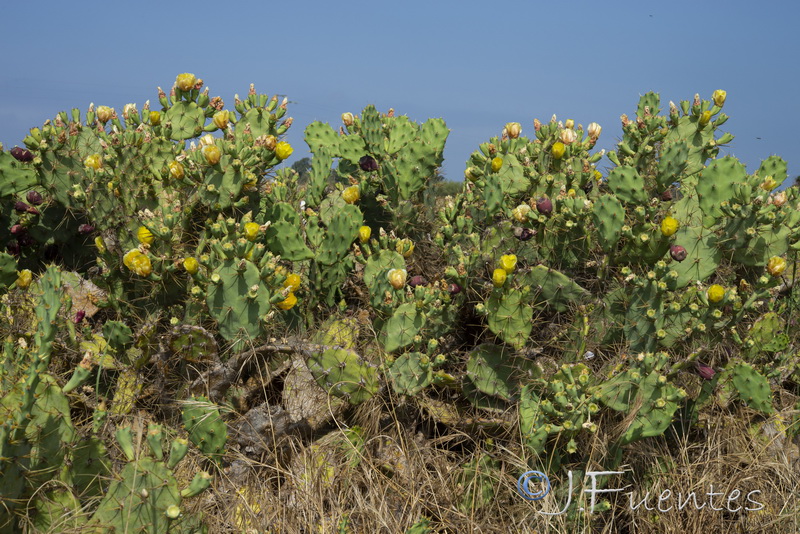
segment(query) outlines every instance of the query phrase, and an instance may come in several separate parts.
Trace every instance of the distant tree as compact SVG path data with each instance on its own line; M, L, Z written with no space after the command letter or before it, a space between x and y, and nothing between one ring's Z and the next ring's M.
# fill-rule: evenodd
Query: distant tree
M305 157L297 161L292 164L291 169L298 173L299 177L297 182L301 184L307 183L310 175L311 163L311 158Z

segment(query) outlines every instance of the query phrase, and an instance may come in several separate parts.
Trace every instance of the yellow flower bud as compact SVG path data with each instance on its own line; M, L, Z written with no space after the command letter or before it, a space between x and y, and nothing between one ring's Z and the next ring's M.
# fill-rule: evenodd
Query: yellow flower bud
M203 146L202 151L204 157L209 165L214 165L218 164L221 158L221 152L217 145L209 145Z
M576 197L576 193L575 189L570 188L567 192L567 197L571 198L575 198Z
M18 277L16 281L17 288L23 289L27 288L31 284L32 278L32 272L28 269L24 269L18 272Z
M500 261L500 266L505 272L509 274L514 271L515 267L516 267L517 259L516 255L510 254L512 255L505 255L501 256Z
M727 93L723 90L718 89L713 92L712 98L716 106L721 107L723 106L726 100Z
M787 262L783 257L774 256L769 259L767 266L767 270L772 276L777 277L781 275L785 270L787 266Z
M516 122L506 123L505 128L509 138L511 139L515 139L519 137L521 133L521 124Z
M90 168L95 170L99 170L102 165L102 157L98 154L93 154L86 157L84 161L85 167Z
M572 119L567 119L565 122L565 127L568 129L574 129L574 120Z
M114 109L107 106L99 106L96 113L97 117L100 122L105 123L111 119L114 113Z
M492 280L495 287L498 288L502 287L505 283L507 278L507 273L503 268L498 268L493 271Z
M396 244L396 251L401 254L405 258L410 257L414 250L414 245L413 241L407 238L399 240Z
M161 122L161 113L158 111L151 111L149 115L150 124L153 126L158 126Z
M361 226L359 229L359 239L361 243L367 243L369 240L371 236L371 228L368 226Z
M699 120L699 125L702 127L706 126L710 121L711 117L711 110L707 110L703 112L702 113Z
M254 241L257 237L260 230L260 225L254 222L249 222L244 225L244 234L246 239L250 241Z
M229 122L230 116L228 110L223 110L216 112L213 116L212 120L216 127L220 129L226 128Z
M101 236L97 236L94 241L95 245L98 250L99 254L105 254L107 251L104 241Z
M179 161L173 161L168 164L170 175L171 177L178 180L182 179L185 175L185 171L184 166Z
M707 291L707 296L709 301L713 303L717 303L723 299L725 295L725 289L720 285L714 283Z
M774 179L772 176L767 176L760 186L763 190L768 191L770 191L776 188L779 184Z
M144 226L140 226L137 231L137 239L140 243L148 245L152 244L155 238L154 236L148 228Z
M289 143L281 141L275 147L275 153L280 160L282 161L288 158L293 153L293 149Z
M294 307L297 303L297 297L291 291L284 300L276 304L279 309L284 310L288 310Z
M551 149L551 153L554 159L561 159L565 152L566 147L565 147L564 143L560 142L555 142Z
M351 112L346 112L341 115L341 118L344 125L348 127L353 125L354 123L354 116Z
M674 235L677 231L680 225L678 221L674 217L668 216L662 220L661 225L661 231L664 236L668 237Z
M188 73L184 73L177 76L175 85L182 91L187 92L194 88L196 82L196 78L194 74Z
M493 172L498 172L502 167L503 163L503 159L500 157L496 157L492 159L491 164L491 168Z
M296 291L300 288L301 284L301 279L299 275L292 273L287 276L283 284L284 287L290 287L292 292Z
M405 285L407 277L407 273L406 269L390 269L387 274L387 278L390 284L394 289L398 290L402 289Z
M199 262L193 257L186 257L183 261L183 267L189 274L193 275L197 273L199 269Z
M347 204L352 204L356 202L360 199L360 192L358 186L354 185L348 187L343 190L342 196L344 200Z

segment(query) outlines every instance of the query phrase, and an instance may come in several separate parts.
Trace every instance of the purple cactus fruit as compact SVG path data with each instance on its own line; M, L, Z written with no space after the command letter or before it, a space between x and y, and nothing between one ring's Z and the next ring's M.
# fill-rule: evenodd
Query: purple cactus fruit
M672 245L670 248L670 254L672 258L676 261L681 262L685 260L687 256L687 252L685 248L679 245Z
M41 194L34 190L32 190L27 193L26 198L29 203L35 206L39 205L43 202L43 198Z
M82 235L90 234L90 233L94 232L95 228L95 227L89 224L81 224L78 228L78 233Z
M696 367L698 374L705 380L711 380L715 376L716 372L713 368L709 366L699 362L697 362Z
M661 193L660 197L662 201L670 201L673 199L671 190L668 189Z
M32 153L28 150L20 147L16 147L10 150L10 154L17 160L25 163L33 161L34 158Z
M40 214L39 210L21 201L16 201L14 208L17 212L21 213Z
M552 201L548 198L543 197L536 201L536 205L537 211L541 214L548 216L552 213L553 207Z
M77 311L74 318L74 322L75 324L79 324L85 317L86 313L84 310L80 310L78 311Z
M372 156L366 155L359 159L359 166L363 171L368 172L373 172L378 170L378 163Z
M526 241L532 238L536 234L535 230L529 229L530 228L515 227L513 231L515 237L521 241Z
M13 240L8 243L6 248L7 248L8 253L14 256L19 256L21 252L21 248L17 240Z
M415 275L409 279L408 284L410 287L414 288L414 287L427 285L428 281L424 276L420 275Z
M460 285L456 283L450 283L448 287L448 291L451 295L455 295L461 293L462 289Z
M13 235L20 235L26 233L26 228L20 224L16 224L11 227L10 232Z

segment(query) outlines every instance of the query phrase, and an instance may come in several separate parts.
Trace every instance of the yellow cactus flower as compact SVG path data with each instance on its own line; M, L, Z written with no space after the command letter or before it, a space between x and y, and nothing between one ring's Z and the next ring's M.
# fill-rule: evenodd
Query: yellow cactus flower
M718 89L713 92L712 98L716 106L721 107L725 104L727 94L725 90L720 90Z
M763 190L768 191L772 191L776 187L779 185L775 179L771 176L767 176L760 186Z
M767 266L767 270L771 276L777 277L781 275L785 270L787 266L787 261L783 258L778 256L774 256L769 259Z
M108 121L113 117L114 109L107 106L99 106L96 113L97 117L102 123L106 123Z
M516 255L510 254L512 255L505 255L501 256L499 264L504 271L509 274L514 271L517 263L517 259Z
M230 119L230 115L228 110L223 110L216 112L213 116L212 120L215 126L220 129L225 129L228 124Z
M284 287L290 287L292 293L300 289L301 283L301 277L293 272L287 276L283 284Z
M575 189L571 188L567 191L567 197L571 198L575 198L576 197L576 193Z
M406 269L390 269L387 274L387 278L390 284L393 288L397 290L402 289L405 285L407 277L407 273Z
M260 225L254 222L249 222L244 225L244 234L246 239L250 241L255 241L257 237L260 230Z
M491 168L493 172L498 172L502 167L503 163L503 159L500 157L496 157L492 159L491 164Z
M503 268L498 268L493 271L492 281L495 287L500 288L505 284L507 277L507 273Z
M194 74L188 73L184 73L177 76L175 85L182 91L187 92L194 88L197 80Z
M133 249L124 255L123 260L123 264L130 270L139 276L146 277L152 272L152 266L150 260L147 256L137 249Z
M707 296L709 301L713 303L720 302L724 297L726 292L724 288L720 285L714 283L707 291Z
M153 243L155 237L148 228L144 226L140 226L137 231L137 239L141 244L149 245Z
M178 180L182 179L185 175L185 171L184 166L179 161L173 161L168 164L170 175L171 177Z
M711 117L711 110L707 110L703 112L702 113L699 120L699 125L702 127L706 126L710 121Z
M341 114L341 118L344 125L348 127L353 125L355 119L353 114L349 112L348 112Z
M99 170L102 165L102 157L98 154L93 154L86 157L84 161L85 167L90 168L95 170Z
M18 272L18 277L16 282L17 287L23 289L27 288L31 284L32 278L32 272L28 269L24 269Z
M396 251L401 254L405 258L410 257L414 250L414 245L413 241L407 238L399 240L396 244Z
M517 122L512 122L505 125L505 129L507 134L510 139L515 139L519 137L521 133L521 124Z
M149 118L151 126L156 126L160 125L161 121L161 113L158 111L151 111L149 114Z
M662 220L661 225L661 231L664 236L668 237L674 235L680 227L680 223L674 218L669 215Z
M99 254L105 254L107 251L104 241L101 236L97 236L94 241L95 245L98 250Z
M221 152L219 148L215 145L211 144L205 146L201 149L204 157L209 165L214 165L218 164L221 158Z
M352 204L356 202L360 199L360 192L358 186L354 185L348 187L343 190L342 196L344 200L347 204Z
M361 226L359 229L359 239L361 243L367 243L369 240L371 236L371 228L368 226Z
M278 159L282 161L290 157L293 152L293 148L291 146L288 142L281 141L276 144L275 149L275 153Z
M183 267L189 274L193 275L197 273L199 269L199 262L193 257L186 257L183 261Z
M294 293L290 292L284 300L277 303L276 306L282 310L288 310L292 308L296 305L298 300Z
M554 159L561 159L565 153L566 148L563 142L555 142L551 149L551 153Z
M527 204L521 204L512 210L512 215L515 220L521 223L527 221L529 212L531 211L531 207Z

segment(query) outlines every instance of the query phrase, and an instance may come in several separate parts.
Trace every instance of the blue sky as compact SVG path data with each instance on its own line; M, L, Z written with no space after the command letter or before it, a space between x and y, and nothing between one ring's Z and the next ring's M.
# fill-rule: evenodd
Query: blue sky
M521 122L524 134L532 134L534 117L546 122L553 114L586 125L594 121L604 126L598 147L611 149L621 134L619 114L634 115L639 95L652 90L661 94L663 105L724 89L729 93L724 111L732 117L722 128L736 136L724 154L736 155L752 173L766 156L777 154L788 161L790 179L800 174L800 106L797 29L800 24L800 3L671 1L562 2L380 1L204 2L56 2L49 0L35 4L18 2L3 6L4 27L0 39L6 62L0 80L0 140L7 149L21 143L29 128L76 106L85 111L90 102L120 109L128 102L157 104L156 85L169 89L178 73L191 72L204 79L212 94L232 107L235 92L245 96L251 81L259 92L288 95L294 125L286 138L296 149L288 164L308 154L302 135L305 126L316 119L339 126L341 112L359 113L370 102L383 112L391 108L420 122L430 117L443 117L451 130L445 153L444 172L449 179L461 180L468 155L510 121Z

